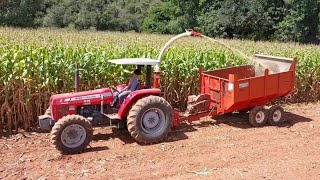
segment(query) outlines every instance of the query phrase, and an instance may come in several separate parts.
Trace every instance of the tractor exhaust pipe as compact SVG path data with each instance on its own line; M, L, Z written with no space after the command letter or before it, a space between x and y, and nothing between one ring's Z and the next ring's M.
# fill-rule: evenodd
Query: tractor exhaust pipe
M74 79L75 77L74 81L75 79L74 84L74 90L75 92L79 92L79 88L80 78L78 66L78 63L75 63L75 68Z

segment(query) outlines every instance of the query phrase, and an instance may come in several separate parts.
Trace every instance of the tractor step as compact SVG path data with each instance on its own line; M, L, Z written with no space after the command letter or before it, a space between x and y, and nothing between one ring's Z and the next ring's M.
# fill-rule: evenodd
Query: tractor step
M105 114L105 116L112 120L120 120L117 113L112 113L114 114Z

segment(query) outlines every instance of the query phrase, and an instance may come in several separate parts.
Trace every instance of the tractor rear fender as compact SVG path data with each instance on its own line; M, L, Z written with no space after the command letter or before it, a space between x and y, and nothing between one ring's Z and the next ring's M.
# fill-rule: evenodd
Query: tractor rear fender
M126 117L131 108L138 100L142 98L150 95L154 95L158 96L161 94L161 90L159 89L141 89L143 90L138 90L131 93L126 97L120 108L118 112L118 115L119 119L123 119L123 117Z

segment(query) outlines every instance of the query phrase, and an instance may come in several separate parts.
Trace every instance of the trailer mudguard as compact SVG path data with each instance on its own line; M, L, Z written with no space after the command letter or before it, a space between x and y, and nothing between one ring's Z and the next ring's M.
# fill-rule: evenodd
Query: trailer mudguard
M155 89L144 89L135 91L130 93L125 99L120 108L118 112L118 116L120 120L121 120L128 115L128 111L129 112L131 108L134 104L136 102L140 99L147 96L151 95L155 95L157 96L161 94L161 90L159 89L153 88Z

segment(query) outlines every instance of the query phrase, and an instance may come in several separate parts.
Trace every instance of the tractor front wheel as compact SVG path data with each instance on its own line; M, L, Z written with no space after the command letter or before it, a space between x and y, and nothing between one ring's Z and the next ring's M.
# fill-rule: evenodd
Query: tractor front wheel
M79 115L67 115L56 122L52 129L51 134L51 138L52 142L56 148L56 149L65 154L72 154L81 152L85 149L92 139L93 135L93 130L91 125L89 121L85 118Z
M159 141L163 139L168 133L171 129L173 122L173 114L172 109L170 105L164 98L156 96L147 96L137 101L130 111L128 116L127 123L128 130L133 138L137 141L141 143L154 143Z

